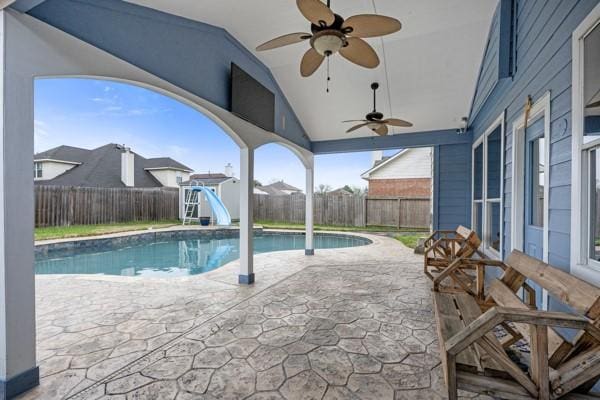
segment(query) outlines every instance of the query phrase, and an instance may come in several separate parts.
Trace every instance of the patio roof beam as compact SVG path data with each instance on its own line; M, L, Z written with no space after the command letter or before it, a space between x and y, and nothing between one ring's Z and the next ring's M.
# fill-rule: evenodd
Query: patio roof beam
M315 154L325 154L368 151L418 147L427 147L437 145L444 145L470 143L472 135L470 131L459 135L455 129L444 130L406 133L384 136L376 136L338 140L316 141L312 143L312 152Z
M0 6L4 3L9 3L5 5L8 6L12 4L12 8L18 11L23 13L27 12L44 2L46 0L3 0L5 1L0 0Z

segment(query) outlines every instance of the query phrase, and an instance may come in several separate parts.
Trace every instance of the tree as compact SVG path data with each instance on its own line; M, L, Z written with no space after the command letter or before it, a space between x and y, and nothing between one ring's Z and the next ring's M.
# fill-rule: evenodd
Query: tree
M316 187L316 192L320 194L324 194L330 191L331 191L331 186L326 184L319 184L317 188Z
M351 193L355 193L354 192L353 188L348 185L346 185L342 188L346 191Z
M261 182L260 181L255 179L254 182L254 186L257 187L263 186Z
M367 194L367 189L364 187L352 186L350 189L353 194L359 196L361 196Z

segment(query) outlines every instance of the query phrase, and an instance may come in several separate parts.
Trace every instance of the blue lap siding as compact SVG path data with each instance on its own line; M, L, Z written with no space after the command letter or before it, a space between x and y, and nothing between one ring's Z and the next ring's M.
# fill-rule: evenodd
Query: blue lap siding
M475 141L501 113L506 110L505 156L504 171L504 250L507 255L510 250L512 164L512 124L522 115L526 98L529 94L535 102L549 91L551 97L550 126L550 150L549 171L550 175L549 204L549 262L569 272L570 245L571 131L571 88L572 32L600 1L596 0L563 1L559 0L516 0L517 9L516 36L516 71L511 78L501 79L496 75L490 90L489 76L494 74L498 56L498 28L500 13L496 12L475 95L470 122Z

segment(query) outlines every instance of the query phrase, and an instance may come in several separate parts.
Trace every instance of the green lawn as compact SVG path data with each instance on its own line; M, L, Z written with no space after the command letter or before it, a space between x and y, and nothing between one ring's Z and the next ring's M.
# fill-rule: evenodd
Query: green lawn
M359 232L415 232L415 229L399 229L394 227L384 226L353 227L349 226L320 225L315 225L313 229L321 231L336 231ZM304 224L285 223L269 221L255 221L255 225L260 225L267 229L287 229L302 230L305 228Z
M420 234L399 235L398 234L395 238L405 245L406 246L412 249L414 249L417 245L418 239L427 235L424 233L418 233Z
M90 236L130 231L145 230L149 228L162 228L180 224L181 222L177 220L167 220L165 221L139 221L122 223L91 225L80 225L53 227L47 227L35 228L35 240L44 240Z

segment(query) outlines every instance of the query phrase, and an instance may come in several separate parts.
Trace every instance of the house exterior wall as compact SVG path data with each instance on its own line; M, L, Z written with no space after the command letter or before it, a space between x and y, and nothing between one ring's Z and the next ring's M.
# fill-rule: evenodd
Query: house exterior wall
M238 179L234 178L224 182L220 186L220 196L223 202L227 208L231 216L232 220L239 220L240 216L240 183Z
M180 182L189 180L190 174L191 173L178 170L170 169L159 169L155 170L148 170L163 186L168 187L178 187ZM182 179L178 182L178 177Z
M469 225L471 209L470 201L471 193L471 181L470 177L471 165L471 143L434 146L433 151L434 166L433 171L433 194L432 198L433 230L454 230L459 225Z
M42 178L34 178L34 181L40 181L49 180L54 178L75 167L76 167L76 164L70 164L52 161L38 161L42 166Z
M380 168L373 171L369 176L369 180L380 179L391 179L414 178L431 178L432 174L431 161L432 151L430 147L421 148L407 149L402 155L386 163Z
M573 56L572 33L600 1L596 0L562 1L528 0L516 0L517 10L516 41L516 57L514 75L507 79L501 79L497 68L502 40L510 40L501 36L500 27L501 12L497 12L490 31L489 41L483 61L470 118L470 127L475 142L500 114L505 113L503 184L503 257L507 256L512 249L511 229L525 229L522 225L513 227L513 178L525 174L522 169L515 171L513 167L513 125L522 118L526 96L530 95L534 103L549 95L550 110L548 116L549 128L549 157L546 161L545 171L548 175L547 245L544 250L549 263L567 272L571 272L571 207L580 207L580 204L571 204L572 168L572 66ZM550 296L547 301L547 307L552 310L564 310L566 306Z
M398 156L384 163L379 168L374 170L368 175L369 187L369 195L376 196L428 197L431 196L432 156L432 150L429 146L422 148L418 148L406 149Z
M370 196L389 196L412 197L431 197L432 178L407 178L403 179L369 179L368 192Z
M570 270L571 127L572 33L599 1L591 0L552 2L540 0L517 0L518 19L517 30L517 48L516 71L511 79L498 79L496 68L499 51L499 26L500 12L496 13L490 33L489 43L483 62L470 120L475 141L501 113L506 110L506 129L504 139L504 225L503 246L505 255L511 251L511 238L512 152L512 125L522 113L526 96L530 94L534 102L549 92L551 97L550 114L550 149L549 172L550 176L549 207L549 229L548 262L566 271Z

